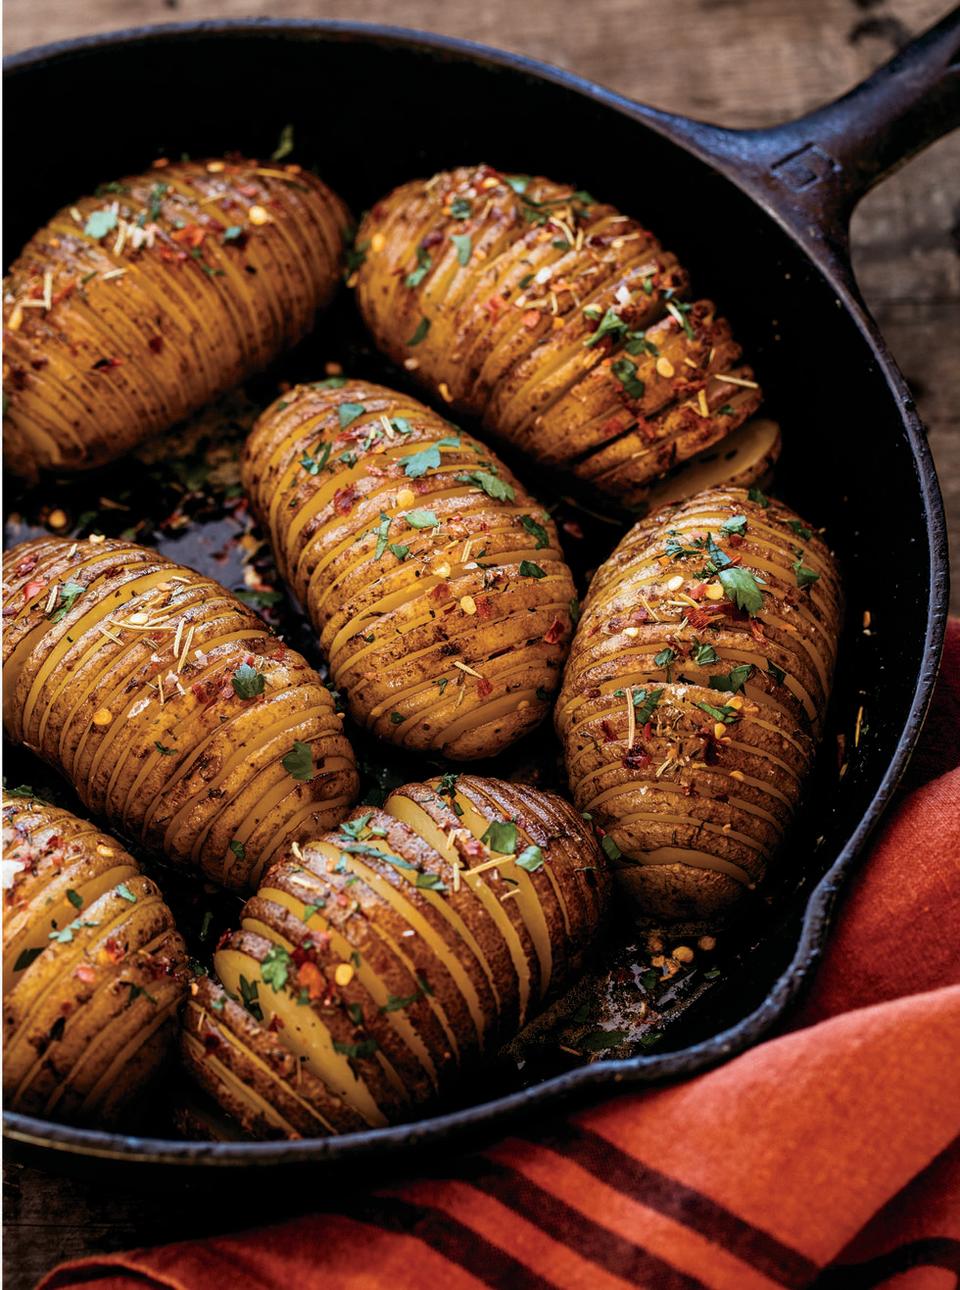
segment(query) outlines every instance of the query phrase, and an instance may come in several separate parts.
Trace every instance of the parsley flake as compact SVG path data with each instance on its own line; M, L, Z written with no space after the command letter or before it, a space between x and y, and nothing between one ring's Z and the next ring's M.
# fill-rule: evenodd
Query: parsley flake
M232 688L237 696L243 700L253 699L263 694L265 687L265 676L250 665L243 662L236 670L231 679Z
M313 761L312 751L310 745L298 740L294 740L292 747L288 753L282 758L282 766L294 779L305 782L312 780L316 772Z

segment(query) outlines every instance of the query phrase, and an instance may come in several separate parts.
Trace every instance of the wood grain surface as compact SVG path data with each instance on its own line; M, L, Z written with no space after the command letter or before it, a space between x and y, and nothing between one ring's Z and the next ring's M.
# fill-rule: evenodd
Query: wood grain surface
M796 115L846 90L949 9L944 0L671 0L666 5L647 0L356 0L352 2L260 0L85 0L6 0L5 52L84 33L158 22L257 15L342 18L420 28L471 38L545 59L660 107L733 126L764 125ZM960 138L960 131L930 149L869 195L854 216L853 235L855 265L862 289L919 400L938 467L950 519L954 557L954 610L960 611L960 206ZM229 1208L212 1210L195 1195L174 1187L162 1209L132 1189L104 1181L94 1185L9 1164L5 1181L5 1284L8 1290L23 1290L62 1258L243 1226L243 1216Z

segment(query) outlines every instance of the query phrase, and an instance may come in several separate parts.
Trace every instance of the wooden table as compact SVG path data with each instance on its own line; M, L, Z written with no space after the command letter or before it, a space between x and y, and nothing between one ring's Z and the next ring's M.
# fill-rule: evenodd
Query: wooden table
M122 0L6 0L6 52L82 33L162 21L257 15L345 18L417 27L467 37L543 58L660 107L733 126L759 126L799 114L851 86L949 8L945 0L712 0L534 0L329 0L325 3L302 0ZM960 131L929 150L867 197L853 218L854 259L862 289L917 396L937 462L950 519L955 557L954 611L960 611L960 369L957 356L960 325ZM6 1239L4 1246L7 1290L31 1286L39 1274L64 1257L203 1232L194 1198L174 1196L162 1215L135 1195L46 1176L12 1165L5 1181Z

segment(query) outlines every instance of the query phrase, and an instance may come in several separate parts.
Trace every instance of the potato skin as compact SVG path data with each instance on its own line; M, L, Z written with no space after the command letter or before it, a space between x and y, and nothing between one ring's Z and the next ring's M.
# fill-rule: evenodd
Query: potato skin
M639 522L625 537L591 582L554 716L576 805L589 813L619 851L616 877L651 919L697 923L723 916L762 878L795 809L820 736L833 673L842 608L840 581L829 548L790 510L774 500L764 507L739 488L707 491ZM763 579L761 610L736 605L722 579L705 567L736 569Z
M239 1034L237 1021L222 1004L217 1018L208 1007L217 986L207 984L187 1013L186 1065L227 1112L253 1133L323 1133L318 1121L325 1118L329 1132L405 1120L447 1092L467 1067L493 1051L552 996L573 979L608 910L610 887L607 865L589 828L573 808L553 793L462 773L398 788L380 809L364 808L334 832L305 845L273 867L244 909L241 928L220 942L214 966L230 998L244 998L259 1016L243 1018L242 1052L224 1033L225 1026ZM284 1049L300 1057L311 1082L300 1081L294 1106ZM256 1048L285 1085L272 1093L269 1079L245 1059ZM205 1067L200 1045L205 1028L216 1032L209 1042L219 1064ZM482 841L493 822L508 830ZM312 1105L314 1121L304 1120L303 1102ZM229 1084L221 1074L227 1064L237 1077ZM491 852L493 843L512 848L509 852Z
M7 468L30 479L40 470L77 471L97 466L124 454L145 438L168 427L261 368L307 333L317 310L328 303L336 290L348 212L341 200L310 172L247 160L179 162L127 178L58 212L25 246L5 282L3 313L6 344L4 454Z
M196 868L229 888L247 889L285 844L335 825L355 798L358 782L354 758L328 689L305 660L270 634L259 617L216 583L141 546L118 540L46 538L24 543L4 554L4 724L8 737L31 748L71 780L84 805L175 864ZM282 765L297 741L309 747L315 776L298 780ZM241 693L243 675L253 681L253 693Z
M761 394L726 323L708 300L687 301L689 279L680 264L639 223L567 186L543 178L507 177L487 165L460 168L400 186L372 208L358 232L357 247L365 257L355 276L358 306L379 347L459 411L480 417L488 429L545 463L568 468L596 488L631 506L642 502L649 483L734 430L758 407Z
M547 713L571 637L575 589L551 519L487 448L414 400L368 382L335 380L296 387L265 411L247 442L242 466L246 492L271 538L281 572L311 617L338 689L345 691L354 720L394 743L462 760L492 756L538 724ZM439 525L415 528L406 516L428 512Z
M177 1033L177 1009L187 990L187 951L156 885L142 874L135 860L112 838L68 812L37 800L3 793L4 1094L6 1106L22 1112L82 1123L116 1124L128 1118L164 1064Z

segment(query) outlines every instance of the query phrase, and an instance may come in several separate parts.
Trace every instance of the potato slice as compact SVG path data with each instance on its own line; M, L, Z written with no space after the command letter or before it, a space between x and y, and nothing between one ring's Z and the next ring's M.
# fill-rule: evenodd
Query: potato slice
M842 594L836 566L826 544L793 511L759 493L720 487L647 517L630 531L594 577L574 643L555 715L575 804L598 822L621 885L634 896L641 911L654 920L701 922L728 913L762 878L798 803L823 728L842 613Z
M248 160L179 162L110 184L57 213L27 244L5 280L3 312L6 348L4 455L8 468L31 479L41 470L75 471L97 466L124 454L149 435L165 429L262 367L308 332L317 310L328 303L336 290L348 212L340 199L313 175L297 166L262 165Z
M189 975L185 947L159 891L120 844L89 823L42 801L3 793L4 900L3 938L4 1055L3 1082L6 1105L25 1113L84 1123L117 1124L128 1120L166 1061L177 1030L176 1009L184 996Z
M270 534L280 569L313 621L338 688L345 692L354 719L392 742L462 760L492 756L538 724L547 713L570 638L575 591L552 520L487 448L415 401L370 383L337 379L290 390L261 417L246 446L242 475L253 505Z
M224 1111L261 1136L340 1132L349 1126L329 1109L330 1098L356 1122L373 1127L413 1117L421 1107L447 1093L466 1066L489 1054L571 980L606 914L609 892L607 865L583 819L560 797L533 788L465 775L450 775L393 791L382 809L363 809L333 832L300 847L267 874L259 892L243 909L242 928L223 941L215 956L215 969L233 1003L225 1006L216 986L202 982L188 1013L184 1048L187 1065ZM239 1002L253 1015L238 1025Z
M358 231L357 251L364 258L354 277L359 308L379 347L454 409L480 417L487 428L540 461L572 469L594 487L634 506L651 483L736 430L759 406L761 393L726 322L708 300L690 300L687 274L642 225L586 194L543 178L508 176L485 165L461 168L402 185L372 207Z
M252 887L274 853L292 840L307 838L337 823L355 798L358 782L353 754L327 688L306 661L267 631L259 617L213 581L130 542L44 538L22 544L4 555L4 728L15 742L27 744L71 779L83 803L176 864L194 868L235 890Z

